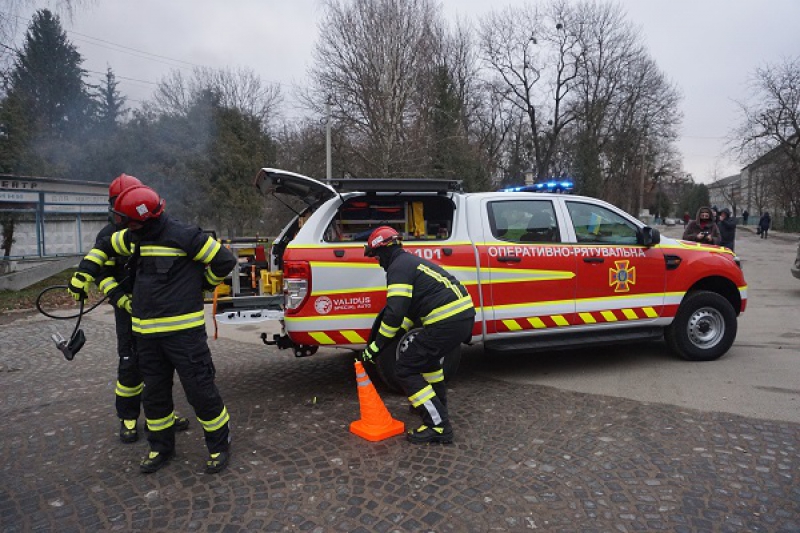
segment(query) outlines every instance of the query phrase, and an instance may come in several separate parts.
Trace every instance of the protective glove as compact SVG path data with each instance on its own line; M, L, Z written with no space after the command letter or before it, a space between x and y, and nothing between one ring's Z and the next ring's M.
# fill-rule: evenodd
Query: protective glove
M124 294L117 300L116 305L118 308L127 311L130 315L132 312L132 296L129 294Z
M378 355L378 351L377 347L374 343L370 343L361 354L361 362L368 362L375 365L375 359Z
M81 272L76 272L71 279L67 291L77 302L87 299L88 295L88 289L91 282L91 277Z

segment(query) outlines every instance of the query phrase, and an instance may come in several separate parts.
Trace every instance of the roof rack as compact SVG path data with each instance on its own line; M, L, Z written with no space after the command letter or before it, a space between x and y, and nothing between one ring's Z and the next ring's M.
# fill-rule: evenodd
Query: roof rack
M340 192L432 192L443 194L450 192L463 192L463 180L427 179L370 178L349 178L347 179L333 179L325 182Z

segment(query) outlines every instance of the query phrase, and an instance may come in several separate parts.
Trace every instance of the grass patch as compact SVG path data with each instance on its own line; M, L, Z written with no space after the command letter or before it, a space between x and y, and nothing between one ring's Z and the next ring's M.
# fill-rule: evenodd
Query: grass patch
M0 290L0 313L11 310L36 309L36 300L42 290L55 285L67 285L75 272L73 267L19 291L7 290ZM75 307L75 302L65 289L49 291L43 304L44 309L54 308ZM99 293L93 285L90 295L89 303L97 301Z

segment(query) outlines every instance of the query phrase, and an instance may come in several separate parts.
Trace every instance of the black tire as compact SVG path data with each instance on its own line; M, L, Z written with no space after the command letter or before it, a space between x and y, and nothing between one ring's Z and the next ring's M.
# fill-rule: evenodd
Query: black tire
M738 325L735 312L729 301L717 293L706 291L690 292L681 304L673 322L665 331L665 338L671 349L684 359L692 361L709 361L718 359L730 349L736 337Z
M402 388L396 376L396 362L401 353L405 351L413 340L414 336L422 330L422 328L415 328L405 334L398 339L394 340L381 351L377 359L376 369L379 377L389 390L397 392L402 392ZM442 364L445 379L450 380L454 378L460 365L461 357L461 346L459 345L444 356Z

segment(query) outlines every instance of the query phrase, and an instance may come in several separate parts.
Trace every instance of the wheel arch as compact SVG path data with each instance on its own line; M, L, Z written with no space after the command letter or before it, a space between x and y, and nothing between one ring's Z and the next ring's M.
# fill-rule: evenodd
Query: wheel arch
M692 285L687 292L687 294L694 291L707 291L716 293L728 300L734 310L737 317L740 315L742 302L741 295L735 283L729 279L721 276L711 276L699 280Z

